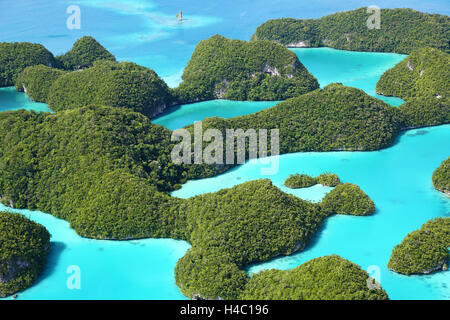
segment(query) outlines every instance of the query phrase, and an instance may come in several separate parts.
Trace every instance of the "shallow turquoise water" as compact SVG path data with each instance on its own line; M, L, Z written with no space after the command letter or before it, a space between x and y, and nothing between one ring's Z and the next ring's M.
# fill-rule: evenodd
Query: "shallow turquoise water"
M391 251L410 232L417 229L429 219L436 217L450 216L450 198L434 189L431 181L432 173L450 154L450 124L432 128L411 130L404 133L393 147L384 150L372 152L350 152L296 153L279 156L279 173L270 177L274 184L285 191L290 190L283 186L284 180L291 174L299 172L315 176L327 172L337 173L343 182L357 183L374 201L377 209L375 215L368 217L358 217L337 215L329 218L314 240L305 251L292 256L279 258L250 268L249 273L271 268L284 269L293 268L315 257L332 254L337 254L358 264L366 269L370 266L380 267L380 283L392 299L450 299L450 271L423 276L402 276L389 271L387 265ZM222 175L212 178L188 182L179 190L175 191L171 195L184 198L233 186L247 181L264 178L259 170L266 165L248 163ZM331 188L316 187L289 191L301 197L317 201Z
M121 60L129 60L154 69L160 75L174 87L180 80L182 72L198 42L218 33L228 37L248 40L259 25L268 20L282 17L305 18L317 18L339 11L356 9L371 4L364 0L349 0L345 1L325 0L308 1L304 0L261 0L257 1L241 0L224 1L210 0L179 0L175 1L157 0L24 0L18 1L0 0L0 41L26 41L42 43L57 55L70 49L74 41L84 35L92 35ZM421 1L417 0L379 0L374 3L382 8L397 8L406 7L430 13L450 14L448 0ZM80 31L66 29L67 7L74 4L80 5L82 18ZM180 24L176 20L175 15L182 9L187 20Z
M21 109L32 110L39 112L52 112L50 108L49 108L47 104L34 102L28 97L25 93L17 92L14 87L9 87L5 88L0 88L0 111L15 110Z
M189 0L170 1L162 0L97 0L73 1L29 0L14 1L0 0L0 41L28 41L42 43L56 54L63 53L71 47L74 41L84 35L92 35L121 60L129 60L154 69L173 87L179 83L184 68L198 42L217 33L233 38L249 39L257 26L268 19L282 17L315 18L341 10L348 10L367 5L367 1L355 0L340 2L332 0L317 0L312 6L310 1L290 0L233 1ZM371 265L378 265L381 270L381 283L393 299L450 299L450 272L443 272L428 276L405 277L390 272L385 268L392 247L400 242L407 233L418 228L429 218L450 215L449 199L431 187L431 173L450 153L450 126L441 127L409 131L402 136L394 147L379 152L349 153L307 153L280 156L280 173L271 177L279 188L290 173L303 172L315 175L327 171L337 172L343 181L357 183L373 198L377 206L377 213L371 217L334 216L328 220L312 244L302 253L252 267L251 272L266 268L276 267L282 269L293 268L311 258L336 252L366 268ZM173 274L176 261L189 249L187 242L155 239L124 242L99 241L79 238L67 223L46 214L21 210L24 214L46 226L52 234L53 249L49 259L49 266L36 285L19 295L19 299L183 299L179 289L175 286ZM337 81L360 88L373 95L377 76L402 58L398 55L351 53L322 48L295 50L304 64L319 80L321 86ZM210 116L233 117L241 109L242 114L269 107L272 103L212 102L183 106L175 112L155 120L173 129ZM205 192L209 192L261 177L257 166L247 164L219 177L187 183L175 195L184 197ZM426 12L449 14L448 0L428 2L413 0L380 0L377 4L381 7L409 7ZM49 111L45 105L32 103L25 95L9 89L0 89L0 111L24 108ZM68 30L65 26L67 5L78 3L82 10L82 30ZM81 290L67 290L67 267L77 264L81 269ZM319 201L330 188L315 187L295 191L283 189L306 199ZM181 8L188 20L179 25L172 19ZM387 99L392 105L398 105L399 100Z
M0 210L8 210L21 213L33 220L45 226L51 234L51 243L52 247L45 270L36 283L29 289L19 294L19 299L71 299L178 299L186 299L175 284L174 275L174 270L176 263L186 252L191 247L187 242L168 239L153 239L126 241L103 241L81 238L70 228L69 223L47 214L35 211L9 209L0 204ZM80 270L81 289L68 289L67 284L68 278L73 274L67 273L69 266L78 266Z
M399 106L404 102L402 99L394 97L385 97L376 94L375 90L376 84L382 74L387 70L391 68L404 59L407 55L387 53L353 52L351 51L337 50L330 48L301 48L297 49L292 49L298 56L300 60L307 68L318 80L321 88L333 82L340 82L347 86L359 88L363 90L368 94L376 97L393 106Z
M222 100L213 100L202 102L182 105L173 109L157 118L152 120L153 123L163 125L169 129L173 130L178 129L202 120L206 118L215 116L223 118L230 118L253 113L276 105L279 101L250 102Z

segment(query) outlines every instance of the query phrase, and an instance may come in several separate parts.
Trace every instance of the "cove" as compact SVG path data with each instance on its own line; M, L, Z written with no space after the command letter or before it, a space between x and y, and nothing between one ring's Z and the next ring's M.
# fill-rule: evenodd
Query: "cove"
M0 88L0 111L15 110L23 109L28 110L33 110L37 112L52 112L48 105L43 103L38 103L31 100L25 93L17 92L14 87L8 87L4 88Z
M350 182L358 185L375 201L376 209L374 215L366 217L357 217L338 215L328 218L314 239L304 251L288 257L281 257L265 263L251 266L248 271L252 273L267 269L291 269L311 259L326 255L337 254L359 265L364 269L379 268L381 285L388 293L391 299L450 299L450 271L436 273L431 275L405 276L389 271L387 265L392 249L410 232L417 229L430 218L450 216L450 198L434 189L431 182L432 173L450 153L450 124L436 127L406 131L400 136L392 147L378 151L368 152L354 152L294 153L279 156L280 169L278 173L269 177L278 188L307 200L318 201L331 189L318 186L305 189L291 190L283 186L284 180L292 173L304 173L314 176L327 172L337 173L343 182ZM201 180L189 181L179 190L172 192L173 196L185 198L230 187L248 181L268 177L260 176L261 163L252 164L247 163L219 176Z

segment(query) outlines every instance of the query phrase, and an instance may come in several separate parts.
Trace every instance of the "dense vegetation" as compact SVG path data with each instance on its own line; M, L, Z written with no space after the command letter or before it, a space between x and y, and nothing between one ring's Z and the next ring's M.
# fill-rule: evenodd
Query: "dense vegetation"
M410 9L381 9L381 20L380 29L368 29L367 22L372 13L367 13L367 7L354 10L336 13L317 19L298 20L290 18L270 20L258 27L252 38L253 41L260 40L271 40L288 46L301 47L315 47L326 46L338 49L358 51L409 53L418 48L426 46L432 47L450 53L450 46L448 40L450 36L450 18L445 15L423 13Z
M450 79L450 55L436 49L430 48L422 48L414 51L406 58L395 66L385 72L379 80L376 88L377 92L384 95L399 97L407 101L399 109L405 117L405 126L410 127L414 127L429 126L450 123L450 90L448 84L448 79Z
M76 41L71 50L64 54L56 58L60 67L66 70L70 70L70 71L84 68L93 66L95 61L102 60L116 61L115 57L109 52L99 43L93 38L89 36L85 36L80 39Z
M279 255L287 255L304 248L330 212L323 210L321 204L313 204L282 192L268 180L257 180L211 194L207 194L188 199L173 198L167 193L190 176L185 165L174 165L169 155L173 147L169 130L151 123L147 117L124 108L90 106L48 114L37 114L26 111L0 113L0 186L2 203L19 208L38 209L69 221L79 235L99 239L125 239L149 237L167 237L188 240L193 247L176 265L176 282L189 298L196 294L210 298L237 298L249 279L243 269L250 264L270 259Z
M300 95L311 91L319 87L318 82L299 61L296 54L277 44L267 41L257 41L251 43L239 40L231 40L217 34L209 39L199 42L182 76L183 81L175 91L179 101L192 101L209 100L217 98L222 98L234 100L282 100Z
M175 273L176 281L182 292L189 297L198 294L205 298L213 299L217 298L232 299L237 297L247 281L247 275L241 269L249 264L270 259L279 255L288 255L303 249L326 216L320 212L318 206L282 192L268 180L258 180L220 191L216 193L203 195L193 198L184 204L180 211L188 212L188 229L191 233L190 241L193 246L185 256L178 261Z
M450 195L450 157L443 161L442 163L434 172L432 178L433 186L438 190L445 193Z
M292 176L285 184L296 187L319 183L336 187L318 204L310 203L282 192L267 180L258 180L220 191L184 200L171 197L167 194L188 179L214 175L233 166L175 165L169 156L175 144L170 141L171 132L163 127L152 124L148 118L161 111L174 100L168 87L152 70L129 63L96 60L102 57L113 61L93 39L81 39L61 61L69 70L81 67L82 71L66 72L41 65L25 69L16 80L17 89L25 88L33 99L48 102L57 113L49 115L24 111L0 113L0 200L9 206L41 210L67 220L79 235L100 239L125 239L151 237L167 237L188 240L193 246L178 263L175 272L177 284L187 297L236 299L276 297L284 299L383 299L387 297L383 290L369 290L366 284L368 276L355 265L339 257L328 257L312 261L290 272L275 271L265 272L250 279L243 269L250 264L268 260L280 255L288 255L304 248L325 219L332 214L368 215L375 211L374 203L357 185L341 184L337 175L327 174L314 178L303 175ZM267 41L244 42L215 36L198 46L183 76L183 84L174 92L178 101L204 100L219 97L231 99L276 100L296 96L276 106L251 115L230 119L211 118L203 121L203 129L216 128L224 132L228 129L280 129L280 152L347 150L376 150L390 145L400 130L411 123L404 108L395 109L357 89L334 84L317 91L318 83L307 71L294 54L281 46ZM410 99L434 99L445 106L446 101L435 88L446 88L435 82L435 76L419 87L422 92L436 92L441 97L419 94ZM316 282L326 272L325 282ZM285 289L285 281L295 285ZM329 287L340 288L339 295ZM442 111L433 103L434 110Z
M42 64L50 67L57 65L52 53L39 44L34 44L25 42L23 43L0 43L0 87L13 86L17 77L26 67Z
M373 202L356 184L345 183L337 186L329 193L325 196L321 204L324 211L330 213L344 214L361 215L365 215L372 214L375 210L375 206Z
M389 269L399 273L408 275L413 274L426 274L440 270L447 270L448 266L449 254L448 249L450 246L450 218L437 218L426 223L418 230L414 231L407 235L403 241L393 249L388 265Z
M263 271L255 275L249 280L241 297L242 299L257 300L387 300L389 295L364 271L357 265L336 255L332 255L313 259L305 263L294 269L285 271L277 270L271 270Z
M66 73L62 70L42 65L37 65L28 67L21 72L18 76L15 82L15 86L17 91L24 91L32 100L40 102L46 102L51 89L53 83L63 75Z
M329 174L325 173L327 174L322 174L317 177L312 177L308 175L304 174L292 174L285 180L284 185L292 189L303 188L309 187L317 184L321 184L325 186L334 187L340 184L340 178L335 174Z
M29 220L22 215L5 212L0 212L0 297L8 296L23 290L32 285L42 270L45 264L48 252L50 251L50 235L44 227L34 222Z
M107 61L96 61L93 67L81 71L71 72L57 79L52 86L48 98L48 104L54 111L58 111L75 108L91 104L105 105L109 106L129 108L134 111L139 112L147 116L152 116L162 111L168 105L172 102L172 97L169 89L165 82L159 78L153 70L128 62L118 63Z
M368 95L359 89L343 86L339 84L331 84L324 88L285 101L271 108L252 114L229 119L213 118L206 119L202 123L203 130L214 128L221 130L225 136L225 129L241 129L245 130L263 128L268 130L279 129L280 154L304 151L361 150L377 150L391 145L402 127L402 119L397 109L390 106L379 100Z
M35 101L48 103L54 111L58 111L80 107L92 104L129 108L150 117L160 113L173 102L172 92L166 84L153 70L131 63L116 63L115 57L91 37L83 37L76 42L71 50L65 54L54 59L52 54L42 46L23 43L13 44L0 44L0 63L3 54L8 72L15 72L8 84L15 84L17 91L26 91L29 97ZM39 49L48 55L42 53L39 61L30 51ZM8 65L10 59L16 61L14 68ZM10 58L14 55L25 56L21 59Z

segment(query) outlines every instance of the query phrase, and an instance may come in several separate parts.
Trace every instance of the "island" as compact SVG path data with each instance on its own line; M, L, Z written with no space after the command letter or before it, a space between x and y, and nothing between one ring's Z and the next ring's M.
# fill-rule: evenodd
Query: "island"
M43 226L34 222L19 214L15 214L8 212L0 212L0 297L10 296L26 289L32 285L44 268L50 248L50 234Z
M183 74L183 81L178 88L170 89L153 70L128 62L119 62L93 38L87 37L77 41L71 51L57 58L40 45L22 44L1 44L0 63L0 86L14 85L35 99L49 104L55 113L38 113L23 110L0 113L0 202L11 207L41 210L67 221L80 236L94 239L125 240L145 238L170 238L188 241L193 247L176 264L175 280L183 294L189 298L216 299L278 298L283 299L386 299L387 295L360 267L338 256L314 259L291 271L266 271L252 277L245 271L249 265L304 250L328 216L335 214L365 216L375 212L375 205L368 195L355 184L343 183L334 175L292 177L294 187L317 183L336 186L318 203L312 203L283 192L267 179L251 181L223 190L186 199L174 198L169 194L188 180L217 175L237 164L177 164L172 161L171 152L175 145L171 138L173 132L150 121L152 117L173 104L219 98L246 100L286 100L271 108L249 115L228 119L214 117L203 120L203 131L212 128L224 132L228 129L280 130L280 154L307 151L366 151L377 150L391 146L400 132L415 125L422 126L448 123L445 107L448 89L439 84L435 65L426 70L416 64L415 42L406 37L397 37L395 41L386 33L387 40L372 44L372 50L386 50L387 44L395 42L390 50L411 51L410 61L394 70L397 86L404 82L418 87L418 94L394 92L404 97L408 104L415 99L433 99L434 114L424 107L425 118L418 124L406 107L394 108L360 90L335 83L320 89L317 81L300 62L295 54L282 45L255 36L251 42L230 39L217 35L201 42L197 47ZM426 244L433 254L432 263L402 269L406 245L395 247L389 268L402 272L422 272L445 266L443 251L448 223L434 220L425 229ZM432 53L437 65L446 70L448 43L442 45L440 32L433 40L423 38L428 45L439 49L418 49L417 58ZM437 15L421 14L420 24L446 27L447 22ZM385 88L392 85L389 71L378 87L382 94L392 94ZM400 21L403 13L417 17L413 10L395 9ZM24 50L23 58L8 62L18 51ZM329 290L330 286L342 289L340 296ZM435 180L439 188L442 183L440 169ZM293 284L291 289L281 287L286 281ZM356 35L346 35L354 44ZM192 133L194 124L185 128ZM402 76L411 70L414 76ZM331 35L328 44L334 46Z
M268 260L280 255L289 255L304 248L327 217L342 210L305 201L281 191L266 179L244 183L233 188L188 199L173 198L167 193L189 178L187 166L174 164L169 157L174 144L170 140L171 132L163 127L151 123L148 117L125 108L90 106L61 111L51 114L17 111L0 113L0 143L6 151L0 159L0 165L3 169L0 178L1 202L19 208L37 209L68 221L78 234L85 237L97 239L123 240L141 238L171 238L189 241L193 246L178 263L176 269L176 281L183 293L189 297L196 295L209 298L237 298L248 279L244 269L249 264ZM343 202L358 203L359 194L346 192ZM337 186L326 196L337 199L342 196ZM356 212L349 204L350 211L345 214Z
M116 62L116 58L98 42L94 38L90 36L84 36L75 42L71 50L62 55L58 56L55 58L60 68L70 71L84 69L93 66L94 62L100 60L105 60L109 61Z
M375 210L375 205L368 195L361 190L357 185L349 183L344 183L337 186L329 193L324 197L321 203L323 210L328 213L347 214L362 216L373 214Z
M407 275L414 274L427 274L442 270L446 271L448 268L448 263L450 256L448 249L450 246L450 217L436 218L428 221L418 230L412 232L407 235L402 242L393 249L388 265L388 268L396 272ZM439 191L449 194L450 186L450 157L436 169L432 177L433 185Z
M332 255L313 259L291 270L282 271L280 270L271 270L263 271L253 276L247 284L241 296L243 300L387 300L388 296L378 283L357 265L337 255Z
M334 187L341 183L339 178L336 174L326 173L327 174L322 174L317 177L312 177L308 175L304 174L292 174L285 180L284 185L289 188L294 189L305 188L313 186L317 184L320 184L324 186Z
M13 86L18 75L27 67L41 64L50 67L55 67L57 63L52 53L43 46L39 44L34 44L25 42L21 43L12 43L0 42L0 87L4 87Z
M428 46L450 53L450 46L448 40L450 36L450 19L447 15L431 14L425 13L406 8L392 9L380 9L380 28L369 28L367 22L374 12L364 7L355 10L339 12L317 19L297 19L287 18L270 20L259 26L252 37L252 41L263 40L270 40L289 47L320 47L324 46L338 49L354 51L387 52L409 54L415 49Z
M66 71L59 69L50 67L43 65L34 65L26 68L18 75L15 81L15 86L17 91L21 92L25 92L33 101L47 103L49 95L52 89L51 89L54 82L67 73Z
M74 71L57 78L50 88L50 92L46 101L52 110L58 111L75 108L91 104L104 105L127 108L145 115L151 117L162 112L165 108L172 104L172 96L169 88L165 82L152 70L133 63L127 62L118 63L105 60L100 60L95 62L93 66L82 71Z
M176 98L180 103L195 102L214 99L247 100L257 101L262 100L270 101L283 100L309 92L319 88L317 80L308 71L299 60L295 53L278 44L268 41L262 41L248 42L240 40L232 40L219 35L215 35L209 39L201 41L197 46L182 75L182 82L175 92Z

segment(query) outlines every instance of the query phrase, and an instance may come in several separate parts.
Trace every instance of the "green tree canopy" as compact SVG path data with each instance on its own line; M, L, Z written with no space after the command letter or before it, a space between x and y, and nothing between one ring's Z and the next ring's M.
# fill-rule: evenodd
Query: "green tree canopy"
M410 127L414 127L429 126L450 123L450 90L448 84L448 79L450 79L450 54L431 48L420 48L412 52L409 56L392 68L386 71L381 77L377 83L376 89L378 93L385 95L399 97L407 101L399 108L405 119L405 126Z
M7 212L0 212L0 297L8 296L23 290L31 286L43 269L50 249L50 234L44 227L30 220L19 214L15 214Z
M127 108L150 117L161 112L172 102L172 97L169 89L166 83L152 70L129 62L117 63L109 61L96 61L93 67L81 71L71 72L57 79L52 86L48 98L48 104L54 111L58 111L80 107L91 104L104 105Z
M450 53L450 46L448 40L450 36L450 19L447 15L431 14L425 13L406 8L394 9L381 9L380 29L368 29L367 22L372 14L367 12L367 8L363 7L355 10L340 12L325 16L319 19L295 19L289 18L270 20L258 27L255 33L252 37L252 41L261 40L271 40L287 46L300 47L316 47L325 46L345 50L359 51L409 53L415 49L428 46Z
M359 266L337 255L332 255L313 259L305 263L294 269L285 271L277 270L271 270L263 271L253 276L247 284L242 294L241 298L251 300L387 300L389 295L382 289L379 283L370 278L367 272L362 270Z
M450 195L450 157L443 161L442 163L434 172L432 177L432 181L435 188L440 191L446 193Z

